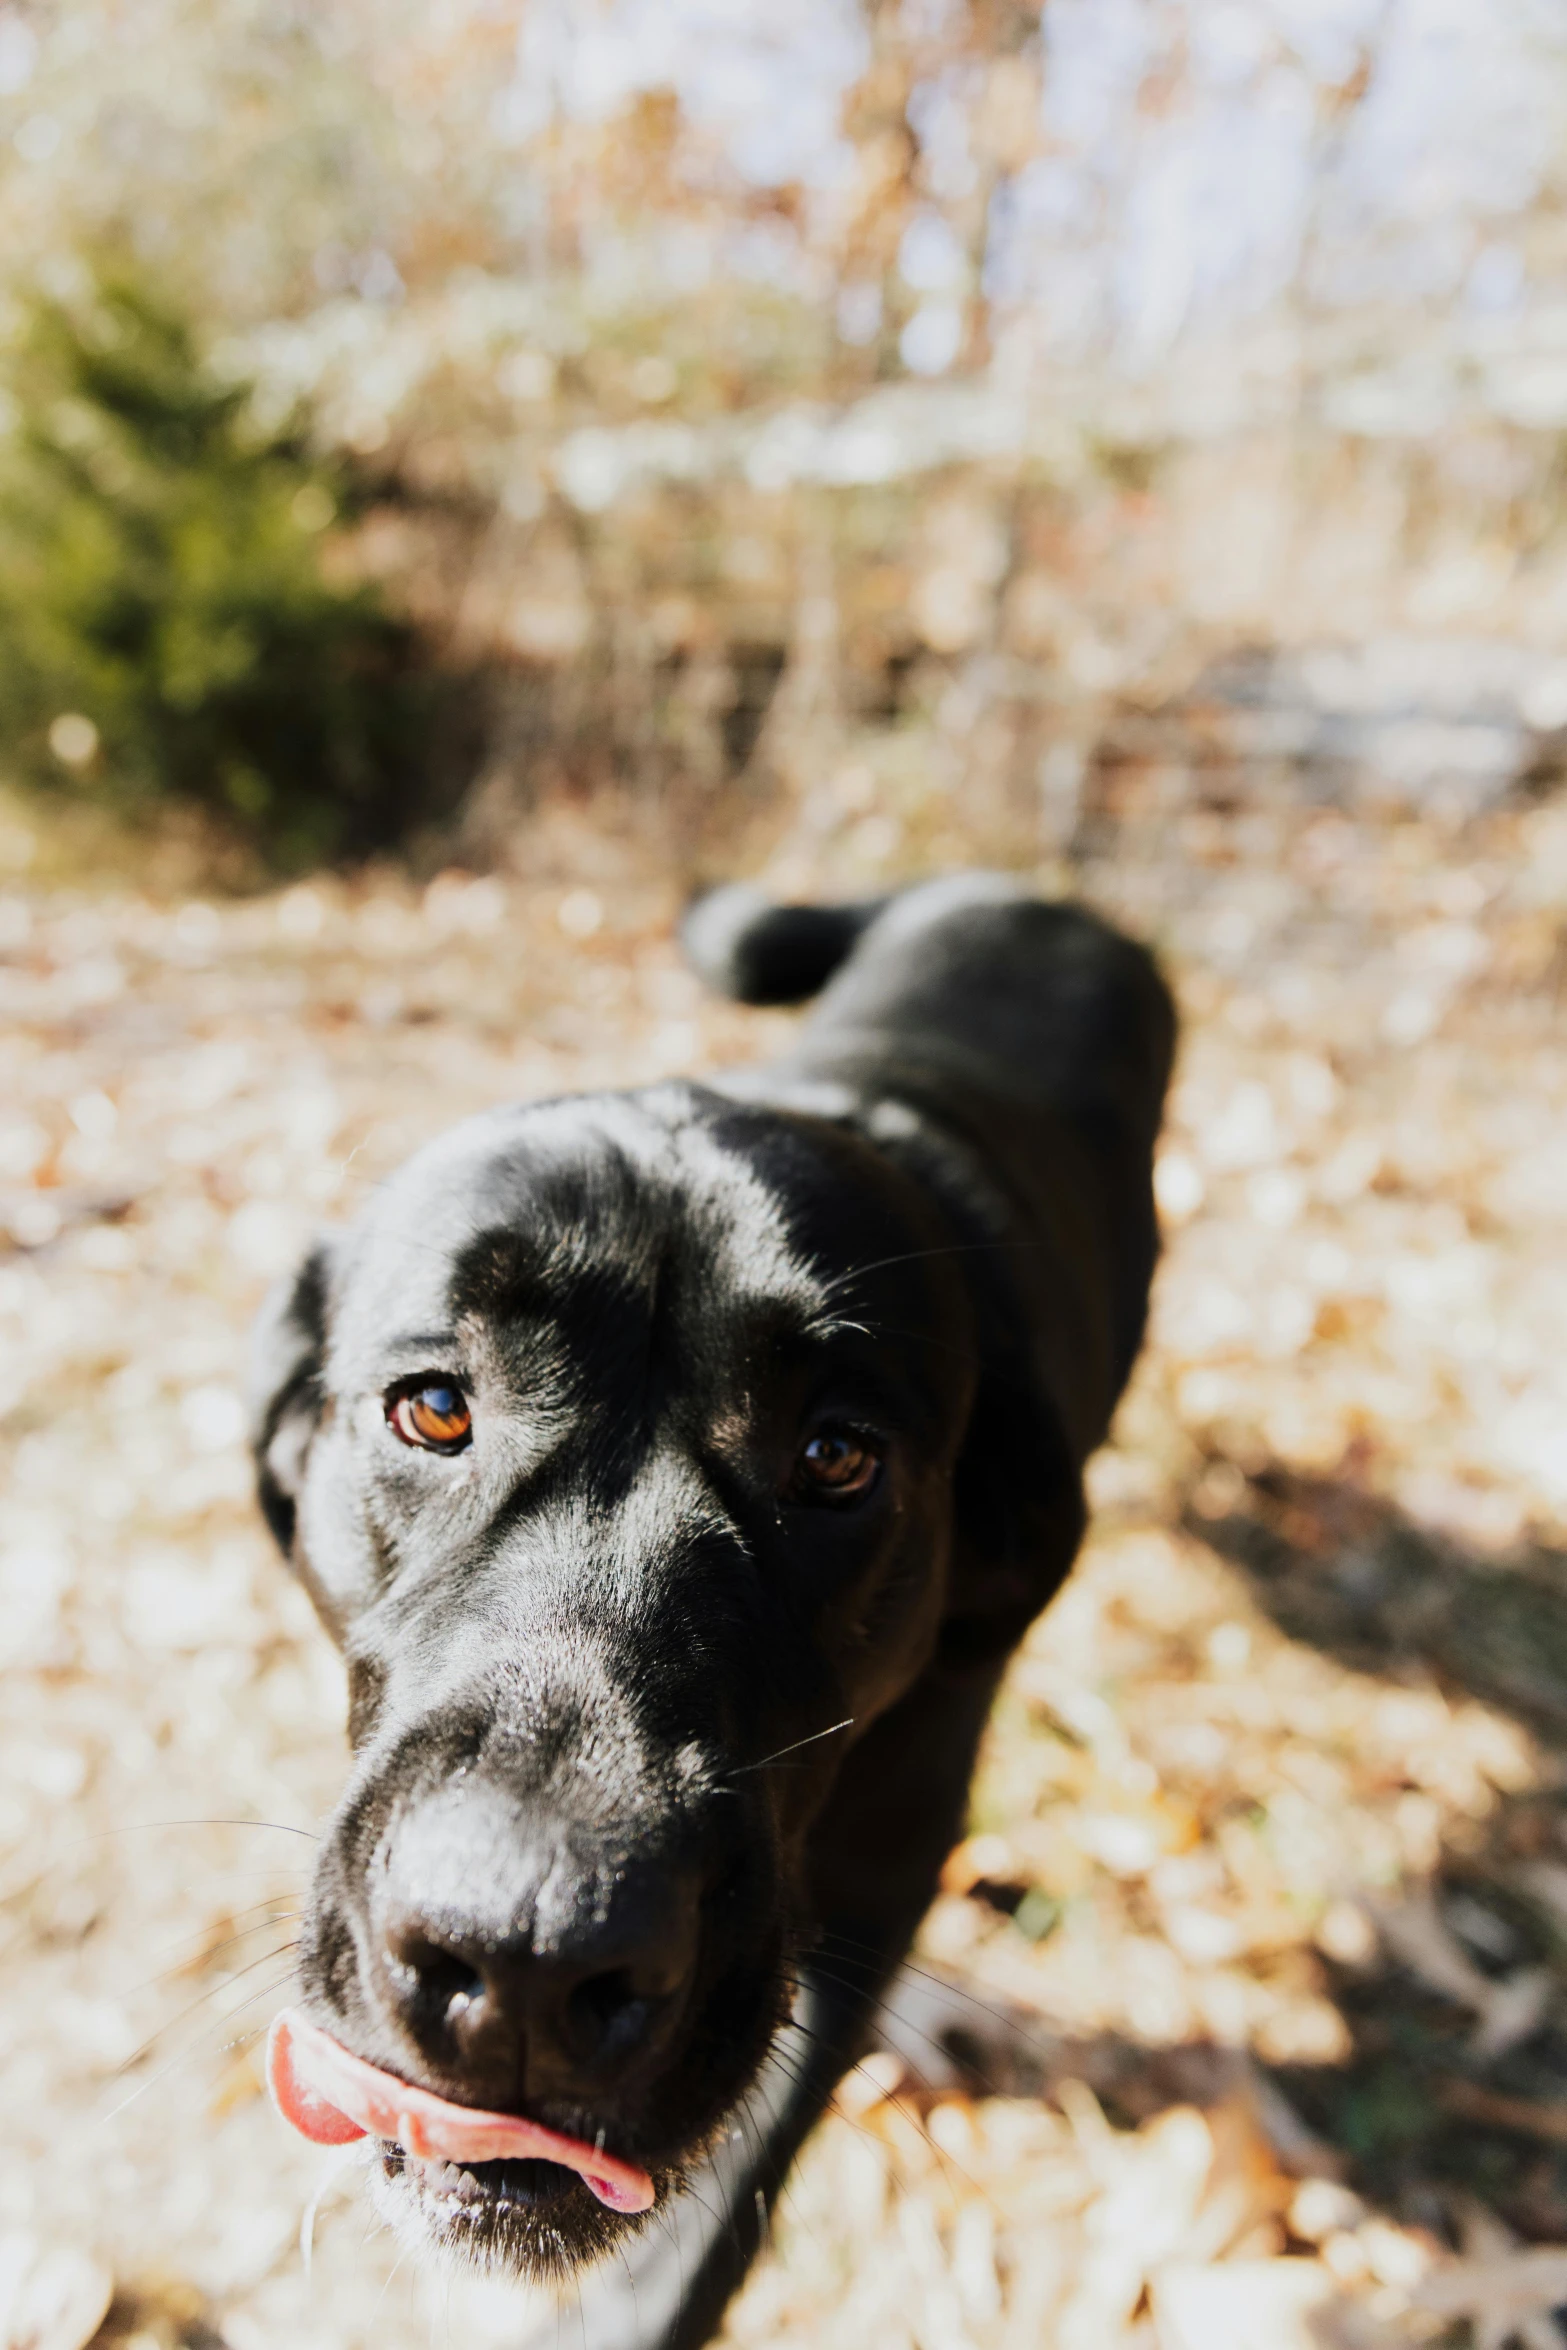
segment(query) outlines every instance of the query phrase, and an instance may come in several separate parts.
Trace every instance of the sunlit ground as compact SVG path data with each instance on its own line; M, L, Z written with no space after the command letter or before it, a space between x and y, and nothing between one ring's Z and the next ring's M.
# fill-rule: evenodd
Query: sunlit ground
M1121 833L1082 876L1092 895L1162 942L1188 1021L1160 1183L1170 1233L1147 1358L1092 1482L1098 1518L1080 1570L1018 1660L921 1962L963 1986L965 2071L910 2047L851 2078L782 2203L776 2243L729 2320L736 2343L1231 2350L1443 2340L1558 2339L1544 2315L1566 2292L1567 2222L1567 1846L1559 1789L1567 1718L1567 1400L1562 1363L1567 1082L1560 1013L1567 818L1546 804L1450 831L1284 808L1222 833ZM495 1098L636 1081L766 1052L791 1023L704 1002L670 944L674 894L639 851L564 813L536 824L511 878L320 882L240 904L30 887L16 830L0 836L0 997L5 1023L0 1207L7 1505L0 1534L0 1931L5 1970L0 2292L57 2297L53 2350L104 2342L288 2350L518 2341L523 2313L502 2288L416 2275L372 2225L355 2176L285 2134L261 2095L257 2036L283 1995L293 1914L343 1759L339 1668L252 1516L239 1401L245 1326L268 1278L432 1130ZM856 886L887 858L849 809L780 845L793 880Z

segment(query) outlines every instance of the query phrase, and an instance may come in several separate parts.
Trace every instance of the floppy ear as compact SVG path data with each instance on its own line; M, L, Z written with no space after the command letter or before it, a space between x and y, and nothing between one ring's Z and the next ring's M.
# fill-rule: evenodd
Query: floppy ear
M954 1541L948 1608L942 1624L938 1653L942 1665L957 1672L999 1667L1064 1581L1086 1528L1086 1510L1079 1463L1053 1408L1031 1380L993 1370L981 1375L967 1434L954 1471Z
M250 1380L251 1438L260 1507L284 1556L291 1555L305 1462L320 1415L322 1396L320 1377L325 1343L334 1252L332 1241L322 1237L311 1247L294 1274L276 1282L265 1300L253 1331Z

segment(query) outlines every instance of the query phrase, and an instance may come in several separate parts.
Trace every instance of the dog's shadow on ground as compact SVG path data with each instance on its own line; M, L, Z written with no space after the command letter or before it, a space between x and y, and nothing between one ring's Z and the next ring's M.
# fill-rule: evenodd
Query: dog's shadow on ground
M1115 2114L1137 2121L1180 2099L1211 2105L1242 2088L1269 2108L1264 2116L1287 2167L1332 2171L1405 2220L1442 2229L1457 2196L1478 2197L1525 2238L1567 2242L1567 1554L1536 1546L1496 1560L1420 1528L1352 1480L1308 1479L1277 1468L1247 1477L1226 1469L1218 1515L1211 1476L1189 1528L1243 1574L1257 1603L1287 1635L1379 1679L1478 1699L1529 1729L1545 1759L1541 1785L1499 1800L1423 1882L1390 1895L1364 1963L1324 1962L1352 2044L1345 2063L1271 2068L1211 2044L1155 2051L1128 2038L1053 2039L1032 2016L907 1977L885 2036L919 2076L941 2086L928 2051L939 2041L953 2079L974 2090L1038 2096L1066 2077L1084 2078Z
M1405 1902L1368 1967L1333 1967L1332 1989L1352 2034L1353 2054L1345 2067L1284 2070L1279 2083L1313 2128L1341 2151L1359 2181L1415 2218L1443 2186L1476 2193L1528 2237L1567 2240L1567 1552L1534 1545L1495 1559L1416 1525L1352 1479L1306 1478L1277 1468L1245 1479L1232 1510L1193 1522L1206 1541L1244 1574L1255 1599L1284 1632L1364 1674L1480 1700L1533 1732L1546 1765L1539 1788L1503 1799Z

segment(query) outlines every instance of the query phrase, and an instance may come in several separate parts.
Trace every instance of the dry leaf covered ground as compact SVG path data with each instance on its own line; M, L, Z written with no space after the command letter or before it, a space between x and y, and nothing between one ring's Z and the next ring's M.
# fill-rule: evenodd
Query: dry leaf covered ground
M925 1932L926 2022L851 2078L783 2200L775 2245L729 2318L734 2345L1209 2350L1567 2340L1548 2312L1567 2301L1567 1288L1566 811L1544 799L1466 823L1362 818L1285 798L1228 818L1120 827L1075 879L1163 947L1188 1024L1159 1183L1169 1234L1149 1352L1093 1481L1097 1524L1075 1580L1026 1645L999 1711L972 1822ZM349 2350L577 2339L575 2309L544 2315L501 2286L400 2271L344 2168L288 2138L260 2094L256 2036L281 1997L309 1842L342 1770L339 1669L253 1517L238 1401L245 1326L268 1278L431 1131L493 1099L644 1079L765 1052L789 1022L705 1002L670 944L675 894L633 846L566 814L537 822L511 877L325 881L236 904L27 882L21 836L0 833L16 879L0 888L0 1385L6 1484L0 1539L1 2342L74 2350L90 2339L145 2350ZM789 878L855 887L890 853L853 794L778 851Z

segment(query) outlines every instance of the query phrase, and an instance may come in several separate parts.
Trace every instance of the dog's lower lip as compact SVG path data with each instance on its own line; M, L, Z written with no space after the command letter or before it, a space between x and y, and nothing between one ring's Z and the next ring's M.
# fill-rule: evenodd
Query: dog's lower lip
M649 2210L656 2197L650 2176L638 2166L521 2117L458 2106L366 2062L297 2012L286 2010L273 2021L268 2046L268 2081L278 2113L303 2135L316 2143L341 2144L369 2134L393 2142L415 2159L451 2164L460 2170L513 2160L538 2161L577 2174L596 2198L610 2209L631 2213Z

